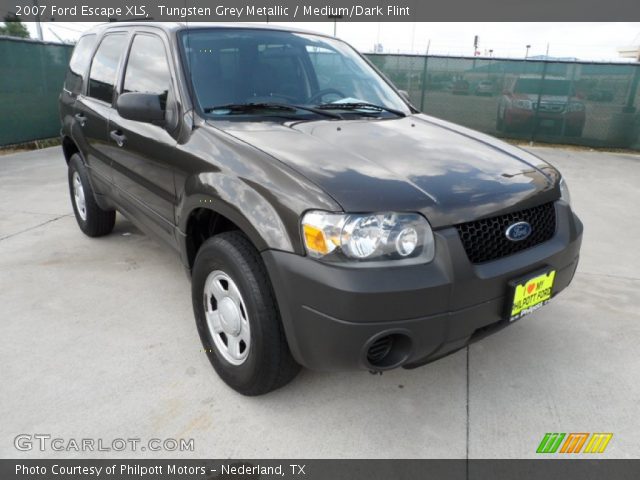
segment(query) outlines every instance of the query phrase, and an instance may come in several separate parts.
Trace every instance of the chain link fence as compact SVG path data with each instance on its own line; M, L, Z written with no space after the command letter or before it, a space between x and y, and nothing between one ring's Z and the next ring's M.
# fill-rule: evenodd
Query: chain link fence
M640 148L640 115L637 110L640 105L640 64L631 64L561 61L519 60L488 58L368 54L368 58L399 88L407 92L415 106L425 113L496 136L541 142L572 144L596 147Z
M640 64L626 64L575 62L381 54L367 54L368 58L401 89L407 91L414 105L425 113L496 136L541 142L575 144L595 147L640 148L640 91ZM0 146L58 136L59 130L57 104L72 46L5 37L0 37Z

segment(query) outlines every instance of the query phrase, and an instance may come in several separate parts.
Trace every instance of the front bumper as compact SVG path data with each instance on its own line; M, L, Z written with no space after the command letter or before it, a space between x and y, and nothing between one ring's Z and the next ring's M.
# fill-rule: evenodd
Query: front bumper
M556 205L557 228L554 237L548 241L513 255L482 264L472 264L468 259L455 227L435 231L436 259L427 265L379 268L352 268L328 265L307 257L271 250L262 253L272 282L290 349L295 359L307 368L318 370L384 369L378 365L372 365L367 356L368 348L377 340L390 334L409 341L402 344L406 352L390 367L401 366L411 368L434 360L463 347L470 342L509 324L505 317L509 281L547 267L557 270L553 293L554 297L571 282L577 265L583 229L582 224L566 203L559 201Z

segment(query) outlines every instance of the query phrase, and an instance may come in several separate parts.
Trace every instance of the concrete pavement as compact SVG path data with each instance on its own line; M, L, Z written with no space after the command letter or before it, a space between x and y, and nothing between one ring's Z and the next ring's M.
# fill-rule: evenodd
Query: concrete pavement
M640 236L640 156L535 147L534 152L559 167L569 182L575 208L585 224L582 260L572 286L547 306L505 330L447 358L412 371L398 370L377 377L364 372L326 374L304 371L290 386L260 398L245 398L230 390L218 379L201 349L191 310L189 282L176 255L142 234L120 215L112 235L92 240L77 229L68 196L65 165L59 148L0 156L0 335L4 342L0 354L1 458L107 458L111 457L258 458L532 458L544 432L614 432L604 458L635 458L639 457L640 375L640 283L638 243ZM101 438L108 445L117 438L182 438L194 440L194 452L61 452L17 451L13 439L21 434L43 433L64 439Z

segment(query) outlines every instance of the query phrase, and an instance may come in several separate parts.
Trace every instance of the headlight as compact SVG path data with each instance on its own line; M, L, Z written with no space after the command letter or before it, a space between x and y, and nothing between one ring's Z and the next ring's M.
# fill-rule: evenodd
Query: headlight
M521 109L532 110L533 108L533 102L530 100L514 100L513 105L514 103L514 106Z
M561 196L560 199L571 205L571 197L569 189L566 182L563 177L562 179L561 177L559 184Z
M302 232L307 253L312 257L330 262L347 262L371 265L375 262L394 261L413 264L430 262L434 257L434 237L430 226L426 219L418 214L410 213L343 214L320 211L309 211L302 217Z
M573 103L569 103L569 111L574 112L584 111L585 109L585 107L583 103L577 102L571 102Z

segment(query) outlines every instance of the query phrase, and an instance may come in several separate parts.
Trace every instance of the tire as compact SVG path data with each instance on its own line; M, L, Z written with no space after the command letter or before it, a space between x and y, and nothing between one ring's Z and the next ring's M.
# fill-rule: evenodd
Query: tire
M91 237L100 237L108 234L114 229L116 213L115 210L104 210L97 205L93 190L89 181L88 172L79 154L75 154L70 158L68 172L68 177L70 196L76 220L81 230L87 235ZM79 192L79 196L75 195Z
M192 279L192 301L197 328L206 354L218 375L226 384L243 395L252 396L262 395L286 385L296 376L300 369L290 352L269 278L258 252L244 235L236 230L219 234L205 241L199 250L194 263Z

